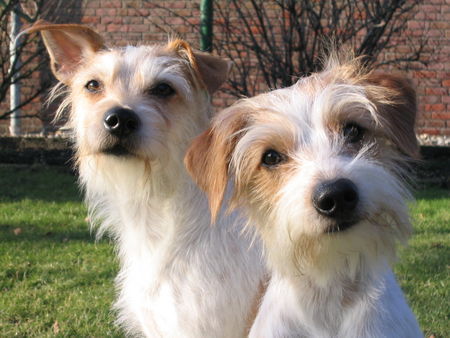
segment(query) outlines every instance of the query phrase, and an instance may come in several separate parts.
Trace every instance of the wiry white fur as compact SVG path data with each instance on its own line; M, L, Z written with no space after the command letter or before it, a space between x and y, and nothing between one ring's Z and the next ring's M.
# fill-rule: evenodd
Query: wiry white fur
M209 95L185 59L162 53L162 47L141 46L101 51L75 76L70 86L69 101L72 108L70 123L74 130L81 184L85 190L91 221L98 225L98 235L108 232L116 239L120 270L116 282L120 294L114 308L118 310L119 322L129 334L144 335L148 337L241 337L245 334L249 314L263 270L258 245L250 247L249 240L241 235L241 221L233 215L223 216L212 227L206 199L188 176L183 165L183 155L190 140L206 126L210 113ZM138 131L132 156L119 157L101 153L106 131L103 127L103 114L115 105L131 109L138 115L142 126ZM145 90L162 81L170 84L176 91L176 102L165 103L151 97ZM99 100L93 104L91 100L85 98L84 86L91 79L101 80L105 87ZM189 73L195 82L186 80Z
M389 266L395 260L395 243L405 241L411 230L408 209L406 202L411 196L398 174L398 163L403 157L385 140L387 136L383 134L384 123L363 85L349 81L330 80L331 74L338 70L339 64L326 72L301 80L292 87L275 91L242 101L217 116L213 126L219 129L223 122L232 119L235 111L246 121L245 127L231 135L239 138L231 154L230 172L238 187L236 204L243 206L263 241L268 265L273 274L250 334L251 338L274 337L418 337L422 336L415 318L408 306ZM350 179L358 187L360 221L345 231L330 234L326 231L332 221L316 212L312 202L312 193L316 185L323 181L341 178ZM250 167L256 157L261 158L263 153L255 153L254 149L277 149L275 141L288 138L294 140L291 149L282 149L288 160L278 168ZM276 176L283 166L288 167L282 184L275 195L265 195L253 181L250 188L245 185L251 171L257 175L264 169ZM340 133L345 122L356 122L367 129L364 145L358 150L350 149ZM261 201L264 197L272 202Z

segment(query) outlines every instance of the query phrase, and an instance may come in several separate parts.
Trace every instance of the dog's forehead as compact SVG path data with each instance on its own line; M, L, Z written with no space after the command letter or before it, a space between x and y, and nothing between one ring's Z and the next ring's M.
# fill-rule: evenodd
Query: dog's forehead
M164 46L154 45L156 46L130 46L122 48L116 48L100 52L95 55L85 64L84 69L80 73L82 76L76 78L73 86L84 86L87 80L94 79L101 80L107 90L126 92L132 94L140 95L157 83L164 82L170 85L185 98L190 97L192 90L196 85L195 73L188 60L169 50Z
M346 79L330 76L327 71L301 79L291 87L272 92L272 97L276 98L274 102L283 100L284 104L277 103L278 110L294 123L305 130L305 126L311 126L312 128L325 127L343 120L349 120L354 119L358 121L362 119L377 120L376 108L368 95L365 86L359 83L355 83Z
M320 73L301 79L290 87L279 89L242 101L234 110L240 114L244 113L246 123L243 128L243 136L239 145L239 152L253 148L255 143L264 144L266 148L287 140L293 147L297 147L316 139L322 140L328 140L329 130L340 130L342 124L348 121L355 122L363 122L364 127L373 121L375 113L375 108L367 96L364 86L352 83L344 79L334 78Z
M140 74L145 76L149 81L152 77L156 77L161 73L171 73L183 76L183 72L188 65L187 61L173 53L169 53L164 46L154 45L156 46L129 46L122 48L116 48L98 53L94 57L88 65L89 71L113 77L132 77Z

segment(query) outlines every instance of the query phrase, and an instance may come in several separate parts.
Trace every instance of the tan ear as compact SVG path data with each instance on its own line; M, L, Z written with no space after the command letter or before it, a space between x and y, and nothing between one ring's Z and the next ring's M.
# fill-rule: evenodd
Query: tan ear
M231 61L223 59L219 57L204 53L198 52L194 53L197 63L199 72L208 90L211 94L221 87L223 83L225 83L228 78L232 65Z
M237 131L242 129L244 122L240 114L231 114L228 119L222 120L218 122L216 127L211 127L193 140L185 155L184 162L187 170L197 184L206 194L208 198L211 214L211 222L214 223L221 208L228 180L228 175L229 163L232 152L238 140Z
M419 158L419 147L415 131L415 126L417 111L416 93L409 81L402 77L390 74L378 74L376 73L369 76L369 82L386 90L388 102L379 103L377 108L384 121L388 124L390 136L392 140L403 153L413 158Z
M198 74L200 78L210 94L214 93L227 79L232 66L232 62L213 55L192 50L189 44L183 40L179 39L169 42L168 48L176 51L181 56L186 58L191 64Z
M221 142L210 128L194 139L187 151L184 160L185 165L189 173L198 186L204 191L208 197L211 215L211 223L214 223L220 210L223 201L228 179L228 163L229 151L226 142Z
M104 42L102 37L97 33L87 26L75 24L53 24L40 20L24 32L29 33L40 32L50 56L52 70L57 79L66 84L69 82L73 74L84 60L99 50L104 48Z

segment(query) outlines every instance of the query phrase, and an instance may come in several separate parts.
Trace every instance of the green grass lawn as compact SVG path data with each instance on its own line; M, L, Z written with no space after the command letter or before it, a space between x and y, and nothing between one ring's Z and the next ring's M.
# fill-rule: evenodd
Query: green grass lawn
M85 219L86 212L75 184L76 178L63 168L0 166L0 337L23 336L72 336L84 337L123 336L113 323L115 315L109 311L114 298L113 280L117 270L117 264L111 243L107 240L96 242L90 233ZM402 286L426 336L445 337L450 332L449 315L450 214L450 191L430 188L417 193L417 202L413 208L416 230L408 248L402 250L396 272Z

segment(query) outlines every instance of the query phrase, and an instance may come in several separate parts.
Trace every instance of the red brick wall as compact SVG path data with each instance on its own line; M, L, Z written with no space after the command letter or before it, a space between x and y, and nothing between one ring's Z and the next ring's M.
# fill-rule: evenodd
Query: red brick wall
M185 24L184 19L195 25L199 23L199 1L184 1L176 0L160 1L118 0L79 0L74 2L74 7L78 6L74 16L74 8L62 13L58 22L79 22L90 25L103 35L111 45L122 45L158 42L163 42L167 40L167 31L178 34L196 47L199 47L199 36L194 27ZM427 34L429 48L423 56L429 62L428 66L417 64L405 74L411 78L417 87L420 114L418 124L418 132L436 135L450 135L450 3L446 0L426 0L419 8L413 19L409 21L407 30L404 35L416 41ZM214 104L218 107L222 107L232 103L235 99L220 92L214 99ZM24 124L26 132L38 131L43 127L39 121L26 120ZM407 39L399 39L397 52L406 51L409 43ZM5 126L0 123L0 134L4 134L6 130ZM41 102L37 102L29 109L35 109ZM389 58L390 50L384 57Z
M445 135L450 136L450 2L443 0L427 0L425 4L421 5L415 18L408 23L408 27L412 36L421 37L425 32L429 37L428 44L433 47L434 51L423 56L430 61L428 67L418 70L410 71L408 75L415 83L418 93L418 97L420 116L418 123L418 129L420 133L435 135Z

